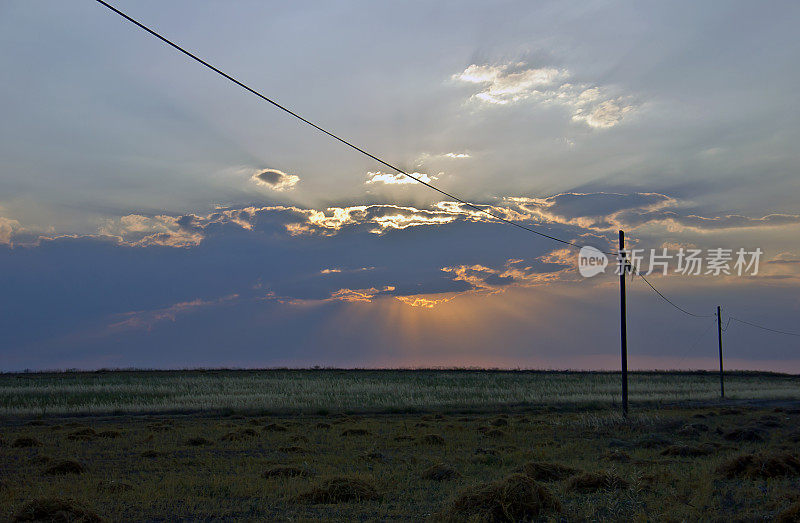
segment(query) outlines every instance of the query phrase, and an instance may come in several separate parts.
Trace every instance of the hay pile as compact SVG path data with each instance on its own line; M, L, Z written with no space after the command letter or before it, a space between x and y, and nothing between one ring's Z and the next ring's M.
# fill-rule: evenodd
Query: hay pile
M343 476L335 476L323 480L308 490L297 495L295 499L299 502L317 504L323 504L347 502L354 502L376 500L381 497L371 482L368 482L358 478Z
M97 432L91 427L86 428L74 431L68 435L67 434L67 439L71 440L86 441L91 441L97 436Z
M91 510L83 505L72 500L53 498L41 498L30 501L21 507L12 520L16 522L37 521L67 522L84 523L92 523L101 522L104 520Z
M761 430L750 428L736 428L723 433L723 438L729 441L744 442L759 442L764 440Z
M517 471L535 480L542 481L559 481L578 474L580 471L570 467L554 463L530 461L525 464Z
M609 452L605 454L604 458L610 461L627 462L631 461L632 457L626 452L622 450L615 450Z
M721 464L716 472L728 478L744 477L753 479L792 476L800 476L800 460L796 455L787 452L777 453L763 453L745 454L731 459Z
M438 434L426 434L418 439L418 443L429 445L445 445L445 441L444 437Z
M777 515L775 519L775 523L795 523L800 522L800 502L796 502L782 511Z
M572 477L567 484L567 490L574 491L588 492L602 490L607 490L624 489L630 487L628 482L612 472L588 472Z
M284 425L276 423L270 423L266 425L265 425L262 430L266 432L285 432L289 429Z
M287 446L281 447L280 446L279 451L284 453L305 454L309 454L310 450L302 446L296 445Z
M132 484L122 481L118 481L110 480L108 481L100 481L97 485L97 491L102 493L117 494L130 491L134 488Z
M293 466L274 466L264 471L261 476L264 478L283 477L308 477L313 473L309 470L304 468Z
M693 457L711 455L717 450L713 445L707 444L696 445L698 446L680 445L672 445L662 450L660 454L664 456Z
M85 468L82 464L75 460L66 459L68 460L61 460L47 467L44 472L45 475L56 475L79 474L85 473Z
M477 519L492 522L505 522L528 521L548 512L558 512L562 510L560 502L545 488L526 475L514 474L506 478L492 483L485 483L464 491L453 500L449 508L439 514L440 518L447 521L461 521Z
M241 441L249 439L257 436L258 434L255 430L248 428L232 431L227 433L221 437L221 441Z
M345 437L349 436L364 436L371 435L371 432L369 430L361 428L353 428L349 429L345 429L340 435Z
M442 463L438 463L429 467L422 472L420 476L423 479L437 481L442 481L452 479L458 477L460 474L455 469L448 465Z
M38 447L42 446L41 442L35 438L31 437L19 437L12 441L11 447L17 448Z
M184 444L187 446L199 446L212 445L213 442L201 436L196 437L192 437L185 440Z

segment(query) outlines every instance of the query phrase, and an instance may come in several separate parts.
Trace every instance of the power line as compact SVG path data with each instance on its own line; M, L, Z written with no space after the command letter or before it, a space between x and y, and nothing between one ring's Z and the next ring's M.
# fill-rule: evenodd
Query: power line
M715 316L713 314L701 315L690 312L676 304L668 298L662 293L646 279L644 275L643 275L637 271L637 273L648 286L659 296L665 301L680 311L690 316L701 318L706 318Z
M467 206L472 209L486 214L499 221L560 243L580 248L584 246L571 241L564 240L502 217L484 208L469 202L416 177L343 138L303 117L286 107L264 95L180 46L111 5L102 0L95 0L100 4L182 53L228 80L308 125L351 148L387 167L414 180L443 195ZM602 252L613 255L614 252Z
M764 330L782 334L787 335L800 337L800 334L786 331L777 330L753 323L734 317L730 317L732 320L758 328Z

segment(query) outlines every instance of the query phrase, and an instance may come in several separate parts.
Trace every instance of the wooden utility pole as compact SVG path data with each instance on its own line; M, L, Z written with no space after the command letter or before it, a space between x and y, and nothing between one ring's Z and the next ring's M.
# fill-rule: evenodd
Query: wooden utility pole
M628 388L627 365L627 343L626 320L626 300L625 283L627 268L627 261L624 244L624 231L619 230L620 285L620 300L621 314L620 318L621 334L621 367L622 389L622 401L623 415L627 417L628 413Z
M724 398L724 382L723 359L722 337L721 320L721 307L718 305L717 310L718 337L719 359L720 383L721 397Z

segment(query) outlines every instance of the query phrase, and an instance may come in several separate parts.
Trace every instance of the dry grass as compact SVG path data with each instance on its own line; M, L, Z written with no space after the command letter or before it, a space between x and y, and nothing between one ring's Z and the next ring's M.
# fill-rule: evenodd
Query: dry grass
M490 522L508 522L527 521L549 512L561 512L562 508L561 503L545 488L526 475L514 474L506 478L492 483L485 483L466 490L456 497L445 511L439 514L439 519L450 521L480 520Z
M786 452L760 452L762 453L746 454L727 460L718 467L717 472L722 475L729 478L742 477L754 479L763 478L771 478L787 476L800 476L800 459L794 454Z
M375 500L379 499L380 495L373 485L373 482L369 482L359 478L346 476L338 476L325 479L312 487L308 490L301 493L296 496L295 500L302 503L323 504L350 502L355 502Z
M73 500L54 498L40 498L28 502L21 507L13 517L13 521L18 522L30 522L34 521L43 522L97 523L104 520L90 509L84 505Z
M13 374L0 375L0 415L92 414L122 412L165 412L231 409L256 411L262 409L315 413L324 409L337 412L355 410L407 412L411 409L443 410L453 407L488 410L499 406L525 403L590 407L600 404L606 407L619 400L619 375L614 373L463 371L422 371L413 373L388 371L333 372L307 370L275 370L271 371L201 371ZM630 373L630 400L635 403L664 401L713 400L718 397L718 381L712 374L689 374ZM726 395L732 398L799 399L796 383L791 377L736 373L732 372L726 378Z

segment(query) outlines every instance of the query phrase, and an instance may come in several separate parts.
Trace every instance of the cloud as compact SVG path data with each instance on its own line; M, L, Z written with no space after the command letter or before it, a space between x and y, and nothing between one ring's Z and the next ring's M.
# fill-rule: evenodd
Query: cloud
M527 101L544 105L560 105L569 108L572 113L572 120L583 123L593 128L610 128L621 122L624 116L635 109L635 105L628 97L608 95L608 88L586 83L575 84L568 81L571 76L568 70L550 67L534 68L523 62L488 65L471 64L463 72L453 75L453 79L481 86L481 90L472 96L475 100L492 105L504 105Z
M206 308L232 302L239 298L238 294L233 294L214 300L209 300L195 299L190 301L180 302L163 308L150 310L141 310L128 312L117 315L116 320L108 326L108 333L126 330L137 329L150 330L157 324L161 322L168 321L175 322L177 317L182 314L188 314L202 308Z
M428 174L416 172L410 173L411 176L407 176L401 173L385 173L379 171L375 172L368 172L365 184L381 183L387 185L397 185L418 184L420 179L422 182L429 183L439 178L437 176L429 176Z
M362 271L368 271L373 270L376 268L373 266L369 267L361 267L353 269L331 268L326 268L321 270L319 274L331 274L352 273Z
M520 101L540 92L540 88L552 86L569 76L566 71L553 68L526 68L524 63L516 63L514 64L490 65L481 65L473 64L469 66L462 72L454 75L455 79L465 82L484 85L484 89L475 95L477 99L492 104L504 105L513 102Z
M349 302L362 302L369 303L378 295L384 293L391 292L395 290L394 286L387 285L380 289L375 287L360 289L341 288L331 293L329 300Z
M157 247L190 248L199 246L212 231L229 228L252 232L261 224L280 227L289 237L332 237L346 230L361 231L377 235L418 227L436 227L453 225L457 223L497 223L495 218L459 202L440 201L427 208L389 204L377 204L327 208L322 210L292 206L272 206L219 209L204 215L190 214L176 216L132 214L108 220L99 228L97 234L79 235L31 235L14 220L0 221L1 243L18 246L32 245L65 237L80 237L95 238L131 247ZM671 196L659 193L566 192L543 198L508 196L493 204L474 204L504 219L536 227L544 225L564 227L558 234L566 239L580 239L584 242L605 243L618 228L633 231L643 227L661 226L672 232L687 230L707 233L720 230L778 228L800 224L800 214L772 214L761 217L751 217L740 215L706 216L680 212L683 202Z
M458 153L450 152L443 155L445 157L455 159L464 159L469 158L472 156L468 153Z
M251 180L259 185L268 187L273 190L278 191L284 191L292 189L300 180L299 176L291 174L288 174L276 169L265 169L267 170L260 171L252 175Z
M16 220L11 219L0 216L0 244L11 245L12 243L12 236L21 229L20 223Z

